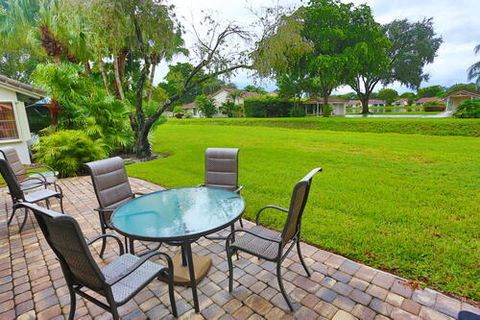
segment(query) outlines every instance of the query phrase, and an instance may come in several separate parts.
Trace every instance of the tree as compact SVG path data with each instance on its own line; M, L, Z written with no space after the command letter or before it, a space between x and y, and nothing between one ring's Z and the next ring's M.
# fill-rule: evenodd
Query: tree
M266 94L267 92L263 87L259 86L251 85L246 85L243 90L248 92L252 92L260 94Z
M398 93L396 90L389 88L383 88L385 89L381 89L377 94L377 98L384 100L386 100L387 105L392 105L392 104L398 97Z
M408 105L412 105L416 99L416 97L415 93L411 92L405 92L400 95L399 98L402 98L407 99Z
M203 114L206 118L211 118L217 113L217 109L215 105L215 101L210 97L202 94L198 96L195 100L195 102L199 109Z
M417 96L418 98L427 97L441 97L445 92L445 88L439 85L435 85L427 87L418 89L417 92Z
M468 68L468 80L475 80L477 85L480 86L480 61L478 61ZM478 44L474 49L475 54L478 54L480 51L480 44Z
M349 83L359 96L362 102L362 113L368 113L368 100L376 85L381 82L385 85L397 81L408 87L413 88L419 87L422 81L428 80L429 75L423 72L425 64L433 62L437 51L443 40L435 34L432 19L425 19L418 22L411 23L406 20L396 20L386 25L382 29L387 38L387 43L374 30L360 35L364 38L370 33L370 40L377 39L373 41L366 41L362 49L358 51L360 59L356 59L356 66L359 68L355 77Z
M226 115L230 118L233 117L238 110L238 106L232 101L230 100L228 100L223 103L222 104L219 109L220 110L222 114Z
M471 92L478 93L480 92L479 88L476 83L458 83L460 84L455 84L451 86L446 90L445 94L447 95L456 91L463 90L469 91Z

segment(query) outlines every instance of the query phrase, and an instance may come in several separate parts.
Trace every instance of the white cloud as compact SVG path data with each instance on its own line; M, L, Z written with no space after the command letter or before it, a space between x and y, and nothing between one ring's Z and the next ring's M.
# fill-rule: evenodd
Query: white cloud
M395 19L408 18L411 22L428 17L433 17L434 25L437 34L441 35L444 41L438 52L438 56L433 63L427 66L426 70L430 75L430 80L421 86L437 84L448 86L457 83L467 81L466 71L470 65L476 61L480 60L480 56L475 57L473 50L474 46L480 42L480 19L475 18L480 10L480 0L474 0L369 0L365 1L353 0L355 4L366 3L371 7L376 20L381 23L387 23ZM260 0L242 1L208 0L173 0L169 2L175 5L177 15L183 17L189 21L199 22L201 10L210 11L224 21L236 21L244 25L252 23L255 18L249 8L257 10L263 7L279 4L286 6L298 6L302 2L298 0ZM232 80L240 87L253 82L248 72L239 72ZM166 66L161 66L156 76L156 83L166 74ZM274 84L270 81L264 81L260 83L269 89L274 89ZM191 35L186 35L187 45L191 45L194 39ZM393 87L401 91L408 90L394 83ZM347 88L339 88L338 92L351 91Z

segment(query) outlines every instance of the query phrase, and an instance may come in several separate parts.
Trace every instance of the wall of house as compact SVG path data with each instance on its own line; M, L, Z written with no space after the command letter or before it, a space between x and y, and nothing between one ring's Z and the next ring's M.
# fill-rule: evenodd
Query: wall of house
M458 108L464 101L472 99L469 97L449 97L447 103L447 109L445 110L453 112L457 111Z
M215 105L217 108L217 109L222 106L222 104L228 100L230 96L230 93L222 90L223 91L218 92L213 98ZM228 117L219 111L213 116L215 117Z
M6 146L10 146L14 147L17 151L22 162L26 164L30 164L30 159L27 145L26 141L32 138L31 137L27 116L25 108L24 102L18 100L16 92L9 89L4 88L0 87L0 101L5 102L12 102L14 107L14 111L16 122L17 130L19 137L18 139L6 140L0 140L0 147Z

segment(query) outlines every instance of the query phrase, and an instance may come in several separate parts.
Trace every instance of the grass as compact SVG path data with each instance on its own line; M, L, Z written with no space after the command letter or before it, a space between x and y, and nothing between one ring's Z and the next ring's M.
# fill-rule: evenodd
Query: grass
M310 243L378 268L387 270L410 279L417 280L448 293L464 296L480 301L480 271L479 267L480 247L480 139L471 137L450 137L418 135L382 134L275 128L256 126L219 126L208 121L200 121L202 125L186 122L184 126L170 121L157 129L152 137L155 152L170 156L128 166L128 174L170 187L191 186L202 182L204 171L204 152L207 147L240 147L240 183L246 187L242 192L247 204L246 217L252 219L257 209L266 204L275 204L287 207L294 183L315 166L322 166L325 170L315 178L303 223L303 239ZM284 221L281 213L269 212L263 223L278 229Z
M169 124L206 125L222 125L257 126L308 129L340 131L357 132L388 133L417 134L428 135L451 136L469 136L480 137L480 119L427 118L355 118L333 117L327 118L306 117L302 118L237 118L229 119L223 118L201 119L169 119Z
M434 112L416 111L412 111L410 112L385 112L373 113L376 115L435 115L440 113L442 112ZM356 112L347 112L348 115L357 115L360 113Z

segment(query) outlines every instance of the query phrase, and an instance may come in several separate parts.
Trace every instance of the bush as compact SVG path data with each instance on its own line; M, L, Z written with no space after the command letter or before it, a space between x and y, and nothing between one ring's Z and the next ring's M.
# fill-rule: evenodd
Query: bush
M454 114L455 117L462 118L480 118L480 99L476 99L474 100L467 100L460 105L458 109Z
M213 98L207 96L202 94L202 95L197 96L195 103L197 104L198 108L206 118L211 118L217 113L217 109L214 102Z
M305 108L301 105L297 103L296 105L295 103L293 107L290 111L290 117L305 117Z
M68 177L77 175L81 170L84 163L90 161L101 159L108 156L107 148L101 139L93 141L86 132L78 130L63 130L40 138L40 142L33 147L35 152L34 158L38 162L52 167L59 172L60 177Z
M445 111L446 107L443 101L430 101L423 104L423 110L426 112Z
M244 104L245 113L246 117L266 118L275 117L289 117L294 106L294 103L290 100L277 97L265 96L265 97L245 99Z

